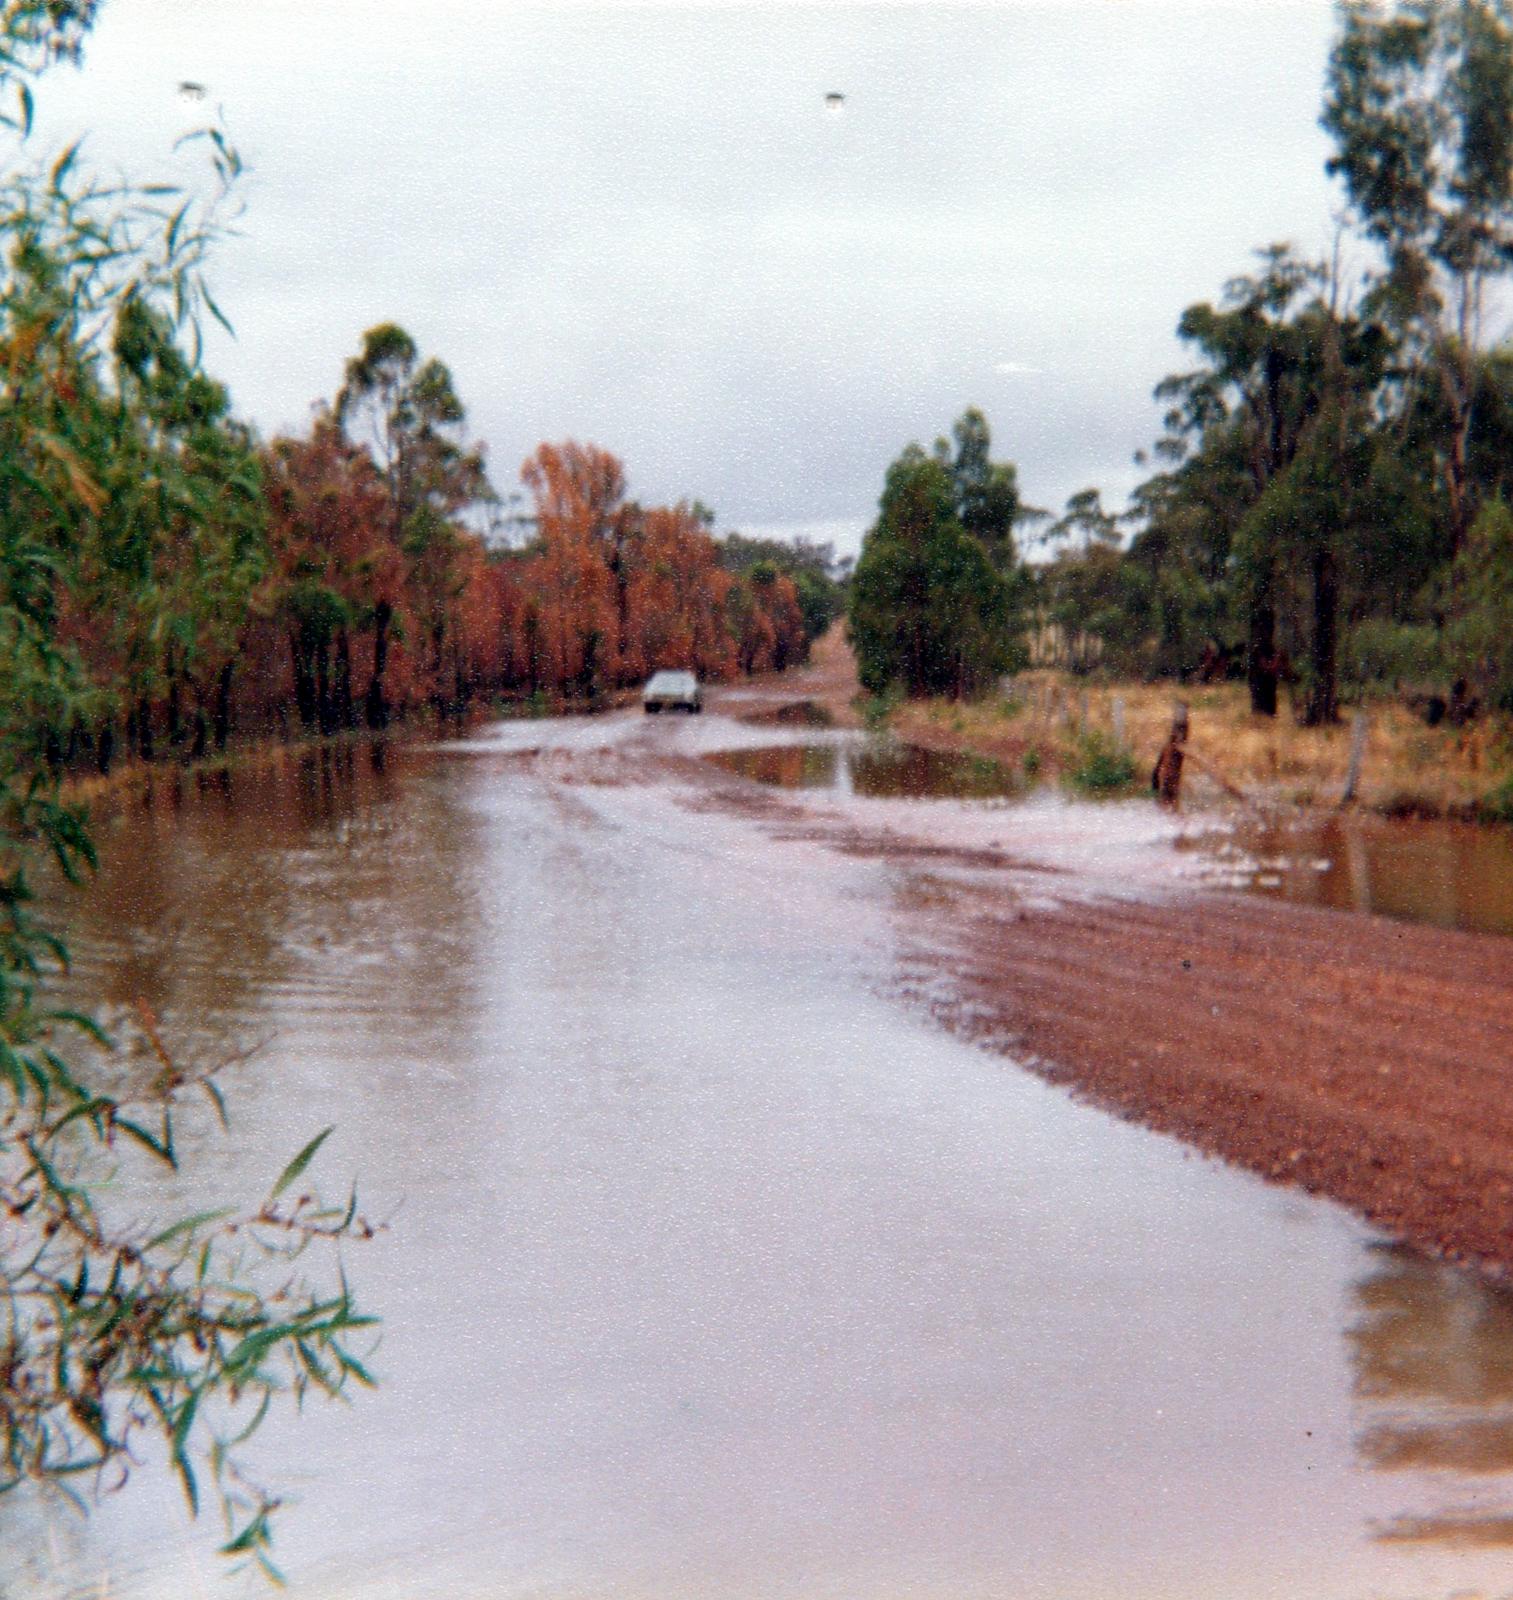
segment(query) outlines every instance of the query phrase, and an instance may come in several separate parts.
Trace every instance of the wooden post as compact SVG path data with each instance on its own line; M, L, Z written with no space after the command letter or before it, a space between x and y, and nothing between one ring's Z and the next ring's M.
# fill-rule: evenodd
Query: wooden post
M1176 701L1174 705L1172 727L1152 773L1151 784L1160 804L1175 810L1179 805L1184 757L1184 748L1189 734L1189 714L1186 702Z
M1369 718L1365 711L1358 711L1353 715L1351 747L1345 783L1340 802L1341 807L1348 806L1355 800L1361 774L1369 725Z

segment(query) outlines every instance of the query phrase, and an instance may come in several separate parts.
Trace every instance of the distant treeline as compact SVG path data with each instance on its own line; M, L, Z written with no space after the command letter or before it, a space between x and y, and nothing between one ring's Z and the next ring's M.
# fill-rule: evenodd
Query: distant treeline
M1425 700L1466 717L1479 705L1513 711L1513 353L1506 334L1506 289L1513 260L1513 7L1505 0L1344 0L1328 63L1322 116L1345 206L1339 238L1325 261L1273 244L1216 299L1187 307L1177 325L1192 364L1158 384L1165 430L1127 514L1110 514L1095 488L1074 495L1059 518L1018 504L1013 468L988 463L985 419L970 411L930 455L914 446L894 463L852 589L852 623L865 679L915 692L966 694L1018 660L1150 677L1245 677L1255 713L1274 715L1285 684L1304 723L1335 721L1342 693L1376 684L1433 689ZM984 499L998 485L999 516Z
M622 463L593 445L543 443L521 470L532 504L525 543L501 538L500 502L477 451L463 442L464 411L447 369L392 323L368 331L335 399L319 407L308 436L262 443L230 413L227 393L186 361L165 318L138 300L115 319L108 362L92 360L67 337L67 316L19 322L47 419L0 442L12 509L42 500L58 532L34 562L53 636L78 679L66 705L34 707L49 763L107 769L118 756L198 758L239 734L289 736L385 726L422 708L446 717L495 700L543 695L587 701L671 665L717 680L799 662L841 606L829 548L713 535L703 506L644 507L628 499ZM54 292L47 260L36 260L33 292L42 303Z

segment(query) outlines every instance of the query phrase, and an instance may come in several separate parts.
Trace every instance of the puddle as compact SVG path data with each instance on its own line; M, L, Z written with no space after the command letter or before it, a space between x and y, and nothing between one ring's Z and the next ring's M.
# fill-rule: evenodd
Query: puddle
M895 740L872 739L864 741L784 744L710 753L706 759L750 779L773 786L827 791L873 798L989 799L1022 794L1024 786L1010 769L986 757L934 751Z
M1513 830L1444 821L1405 821L1358 814L1299 821L1241 821L1221 832L1191 825L1174 838L1190 875L1210 887L1267 895L1296 902L1465 930L1513 935ZM710 752L706 760L765 785L871 798L1029 799L1033 792L1016 771L986 757L934 751L892 739L835 734L830 737ZM1120 837L1120 808L1063 799L1055 809L1057 834L1066 840L1070 818L1086 819L1076 832L1078 865L1086 869ZM1046 845L1037 826L1038 846L1016 832L1017 845L1036 855ZM1115 875L1127 878L1135 864L1121 858ZM1133 802L1140 816L1154 816L1153 808ZM1028 825L1029 813L1015 808L1014 815Z
M1271 895L1293 901L1473 931L1513 934L1513 831L1451 822L1390 821L1366 817L1333 817L1301 824L1243 825L1222 837L1196 835L1179 842L1179 848L1199 853L1198 876L1209 885Z
M825 706L811 700L784 703L770 710L754 712L739 718L748 724L826 728L834 726L834 718Z

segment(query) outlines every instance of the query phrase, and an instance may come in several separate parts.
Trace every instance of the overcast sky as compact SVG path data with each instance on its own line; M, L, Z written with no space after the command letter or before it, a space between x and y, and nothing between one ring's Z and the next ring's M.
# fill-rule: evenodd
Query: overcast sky
M1324 249L1334 204L1317 117L1332 15L1325 0L1090 0L980 6L521 6L487 0L107 0L83 71L60 70L43 85L36 143L59 145L86 128L96 163L142 175L166 169L173 138L217 109L253 171L240 235L218 251L212 283L238 334L210 340L209 364L264 433L305 429L312 400L333 394L366 326L394 319L449 365L500 488L517 487L519 463L541 439L592 439L625 460L634 496L649 503L697 497L716 508L719 528L823 532L851 550L873 515L885 465L911 438L927 443L972 403L989 416L997 456L1016 461L1025 497L1047 507L1092 484L1120 504L1160 423L1151 386L1184 361L1172 329L1185 304L1212 296L1273 239ZM204 103L179 94L181 79L206 85ZM846 94L841 115L825 111L826 92Z

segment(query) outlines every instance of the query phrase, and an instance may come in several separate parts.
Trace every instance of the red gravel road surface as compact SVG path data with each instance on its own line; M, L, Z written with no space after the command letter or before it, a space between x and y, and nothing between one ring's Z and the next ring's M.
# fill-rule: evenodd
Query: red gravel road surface
M1513 939L1212 892L1143 904L1094 902L1037 909L984 891L947 897L946 907L920 913L934 920L926 956L946 982L932 990L932 1005L950 1025L997 1042L1040 1074L1121 1114L1280 1182L1328 1196L1427 1250L1513 1274ZM854 724L855 672L838 630L818 645L814 666L774 681L774 704L803 697ZM869 848L884 856L896 848L880 837Z
M946 1021L1004 1042L1035 1071L1140 1122L1267 1176L1341 1201L1388 1230L1449 1257L1513 1270L1513 941L1233 896L1205 895L1194 900L1145 905L1095 903L1041 912L987 905L939 930L937 950L960 1003L943 1007Z

